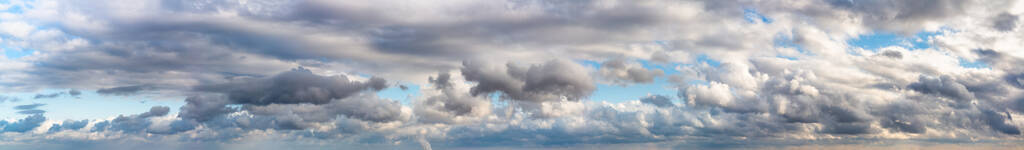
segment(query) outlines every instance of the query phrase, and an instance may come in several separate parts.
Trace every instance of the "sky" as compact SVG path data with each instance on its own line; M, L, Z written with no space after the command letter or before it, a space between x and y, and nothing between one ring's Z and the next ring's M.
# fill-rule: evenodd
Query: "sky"
M1024 84L1024 36L1020 15L1024 14L1024 2L956 0L913 1L897 0L589 0L556 1L524 0L439 0L435 1L393 0L0 0L0 149L200 149L255 150L268 149L1021 149L1023 144Z

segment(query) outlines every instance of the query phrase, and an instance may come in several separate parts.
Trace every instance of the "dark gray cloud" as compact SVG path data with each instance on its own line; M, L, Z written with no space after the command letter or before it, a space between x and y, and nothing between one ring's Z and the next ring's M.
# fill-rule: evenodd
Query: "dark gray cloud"
M455 122L456 118L462 116L473 116L474 114L489 113L488 105L490 105L489 101L480 97L470 95L470 92L457 90L452 80L451 74L445 72L441 72L435 77L428 77L429 83L433 85L435 89L440 91L440 94L428 97L425 100L417 102L414 106L414 110L418 117L419 121L430 123L450 123Z
M171 123L168 130L154 132L169 134L195 129L200 124L208 127L223 128L262 129L296 130L312 128L316 125L334 120L340 116L371 122L390 122L404 120L400 103L391 100L381 99L367 92L383 90L388 85L385 80L378 78L372 78L364 82L352 81L343 75L333 76L322 76L313 74L310 70L300 67L274 76L263 78L245 78L222 84L197 86L196 90L216 93L212 95L201 95L189 97L178 115L182 120ZM245 112L254 116L230 116L226 114L236 112ZM242 107L229 107L229 105L236 105ZM151 112L167 112L155 110Z
M35 95L33 98L34 99L45 99L56 98L65 94L67 93L63 92L58 92L56 93L44 94L40 93Z
M35 103L34 104L18 105L14 107L14 109L19 111L17 112L20 114L42 114L46 112L46 111L37 108L43 106L44 106L47 104Z
M479 83L470 90L473 95L485 95L496 92L501 92L504 98L515 100L528 101L532 102L555 101L559 100L564 97L569 100L578 100L589 96L596 88L585 68L575 63L564 60L552 60L542 64L525 67L510 63L504 66L496 66L489 64L484 64L481 62L467 61L463 63L462 73L467 81Z
M920 76L917 82L908 85L907 88L913 90L924 93L929 94L936 94L947 97L952 98L959 101L968 101L974 99L974 94L970 92L966 86L958 82L950 76L931 77L929 76Z
M252 104L256 105L309 103L316 104L326 104L336 99L343 99L356 93L369 90L378 91L384 89L388 85L384 79L378 78L372 78L365 82L351 81L345 75L329 76L322 76L314 74L310 70L301 67L284 72L269 78L261 79L245 79L234 81L230 83L210 85L203 85L195 88L196 90L203 91L222 93L227 95L229 100L236 104Z
M57 132L67 130L76 130L81 129L88 125L89 124L89 120L87 119L85 120L66 120L58 124L53 124L48 130L48 132Z
M155 87L148 85L134 85L130 86L125 86L108 88L98 89L96 92L100 94L111 95L117 95L122 96L133 95L145 90L151 90Z
M882 116L881 120L879 121L883 127L895 132L899 132L914 133L918 134L927 132L927 119L920 116L925 113L927 108L918 104L906 102L892 104L877 112L876 116Z
M68 92L69 95L75 97L76 97L82 94L81 91L80 91L76 89L70 89Z
M430 83L434 85L436 89L441 89L444 94L439 96L433 97L428 98L427 103L442 103L444 109L450 111L456 115L463 115L472 112L475 105L474 101L479 101L471 97L458 95L452 91L452 83L448 80L450 80L450 74L446 73L439 73L436 79L432 78L430 79Z
M126 116L120 115L112 120L105 121L96 123L92 129L94 131L103 131L108 130L128 132L148 132L152 123L152 122L149 118L153 117L157 117L167 115L170 107L162 106L153 106L149 111L139 114Z
M1001 113L989 110L984 110L986 111L982 111L982 117L986 124L994 130L1005 134L1016 135L1020 135L1021 133L1020 129L1016 126L1007 122L1011 116L1009 116L1009 113Z
M668 97L660 95L652 95L644 97L640 99L642 103L644 103L654 105L660 107L671 107L676 105L670 100L672 99Z
M14 122L0 121L0 127L3 127L0 131L7 132L25 132L30 131L41 125L47 119L41 114L35 114L25 117L27 118L20 119Z
M614 59L606 61L602 63L600 71L602 76L610 79L614 82L618 84L643 83L649 83L654 81L654 78L659 76L664 75L664 71L657 69L648 69L644 67L640 64L635 62L627 62L627 60L619 58L621 59Z
M1017 27L1019 18L1017 15L1015 15L1007 13L1002 13L998 15L993 19L993 28L1000 31L1012 31Z
M971 1L950 0L928 1L930 2L916 1L858 1L836 0L826 0L831 7L821 9L837 9L849 11L862 16L859 17L864 25L874 28L899 32L906 34L912 34L925 27L919 23L933 21L941 21L951 18L966 15L967 6L971 6Z
M880 55L896 59L901 59L903 58L903 54L901 52L897 51L885 51L880 54Z
M237 110L228 107L225 105L230 104L230 101L223 97L217 96L192 96L185 99L186 104L180 108L181 110L178 115L178 117L188 120L193 120L201 122L211 120L221 115L237 111Z

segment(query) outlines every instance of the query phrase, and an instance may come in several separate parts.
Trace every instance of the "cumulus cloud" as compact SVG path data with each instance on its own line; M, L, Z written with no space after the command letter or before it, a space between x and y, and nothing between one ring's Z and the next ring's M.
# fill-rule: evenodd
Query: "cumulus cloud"
M511 63L503 66L479 62L467 61L463 63L462 74L466 79L466 81L477 82L476 86L472 87L471 93L474 95L485 95L497 92L501 92L503 98L514 100L533 102L556 101L563 99L573 100L573 101L588 97L596 88L591 78L586 69L578 64L565 60L551 60L541 64L528 66L521 66Z
M648 83L653 82L654 78L659 76L664 75L664 71L656 69L647 69L638 63L625 60L621 59L613 59L603 62L601 66L600 72L603 77L613 80L611 81L618 84L637 83Z
M42 114L34 114L26 117L13 122L4 121L0 121L0 126L3 132L26 132L34 129L42 124L46 119Z
M301 67L269 77L261 78L246 78L221 84L205 85L197 86L195 90L211 93L188 97L185 104L177 116L181 120L174 120L157 132L171 134L193 130L199 127L223 129L269 129L284 130L323 129L341 118L350 118L355 120L376 123L386 123L407 120L409 117L398 102L380 98L369 92L378 91L387 87L387 82L379 78L371 78L364 81L354 81L343 75L331 76L324 76L316 75L310 70ZM144 118L148 112L135 118Z
M53 124L48 130L48 132L57 132L65 130L78 130L83 128L89 124L89 120L70 120L70 119L62 122L58 124Z
M455 81L464 82L462 79L453 79L453 75L446 72L436 74L438 76L428 78L434 89L437 94L418 101L414 108L414 110L421 121L431 123L443 122L446 123L451 123L468 118L483 116L491 113L491 105L490 101L479 96L473 96L464 85L459 84Z
M152 124L150 118L162 116L167 115L169 111L169 107L163 106L153 106L149 111L139 114L126 116L122 115L118 116L112 120L103 121L94 124L94 127L90 130L95 131L101 131L110 130L128 132L146 132Z
M642 103L654 105L660 107L671 107L676 105L671 101L671 98L665 96L659 95L649 95L651 96L644 97L640 99Z
M226 94L233 103L242 104L269 105L267 104L294 104L301 103L324 104L329 103L331 100L344 98L359 92L366 90L371 90L378 91L388 86L385 80L380 78L372 78L365 82L352 81L347 77L343 75L333 76L322 76L314 74L309 70L301 67L285 72L266 79L246 79L229 83L213 85L205 85L197 87L196 90L222 93Z

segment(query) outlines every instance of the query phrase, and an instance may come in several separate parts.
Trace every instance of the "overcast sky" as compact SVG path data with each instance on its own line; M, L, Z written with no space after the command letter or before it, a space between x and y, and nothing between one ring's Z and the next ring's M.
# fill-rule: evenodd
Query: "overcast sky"
M1024 3L1013 0L983 1L959 0L577 0L557 1L515 0L0 0L0 149L568 149L763 149L784 148L807 149L859 148L884 149L1020 149L1024 141L1024 28Z

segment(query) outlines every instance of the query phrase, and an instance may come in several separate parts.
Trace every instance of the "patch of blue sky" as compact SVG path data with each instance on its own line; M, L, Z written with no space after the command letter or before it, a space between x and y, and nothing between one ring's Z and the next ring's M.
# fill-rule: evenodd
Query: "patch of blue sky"
M627 86L612 85L608 84L597 84L597 90L591 95L590 99L596 101L604 101L618 103L633 100L637 100L649 94L662 95L675 98L677 91L672 83L667 81L667 78L661 77L655 79L653 83L635 84Z
M707 64L713 67L717 67L720 66L721 62L713 59L708 56L709 55L703 54L699 54L696 59L697 63L702 63Z
M9 59L15 59L30 55L34 53L36 51L28 49L23 49L19 47L14 47L0 43L0 49L3 49L4 56Z
M378 97L394 100L398 101L404 105L412 105L412 98L420 96L420 85L414 84L410 84L400 83L400 85L405 85L408 89L403 90L397 85L392 86L376 93Z
M781 47L792 48L796 49L798 52L806 54L809 53L803 45L798 44L794 41L792 36L788 36L783 34L778 34L773 40L773 46L777 47Z
M601 62L594 61L590 60L578 60L574 62L581 64L579 65L581 65L585 67L591 68L597 70L595 69L600 69L602 65L601 66Z
M991 69L989 65L986 63L982 61L978 60L974 61L970 61L962 58L959 60L959 64L961 67L970 68L987 69Z
M19 5L15 4L13 5L11 4L13 3L8 0L0 0L0 5L11 5L5 9L1 10L0 11L1 12L11 13L20 14L24 12L25 7L29 8L33 8L32 7L31 5ZM33 2L31 1L24 1L27 2Z
M774 20L764 15L755 9L751 8L745 8L744 10L743 8L744 19L749 23L762 23L771 24Z
M651 83L647 83L633 84L625 86L599 83L597 84L597 88L590 97L589 99L595 101L603 101L616 103L639 99L650 94L661 95L671 97L675 97L676 93L675 85L667 81L668 79L664 77L658 77ZM678 74L679 72L674 68L680 64L659 64L644 60L636 60L646 69L656 69L663 70L666 75ZM596 61L582 60L583 61L576 61L589 68L600 69L601 63ZM715 62L713 63L716 65L719 63Z
M18 5L13 5L15 6L11 6L1 12L13 13L15 14L19 14L23 13L23 11L22 7Z
M654 63L647 60L639 59L638 61L644 68L651 69L655 69L662 70L666 75L677 74L680 72L674 68L678 67L680 64L673 63L665 64Z
M934 36L944 34L943 30L935 32L920 32L908 37L900 34L887 32L877 32L870 34L860 35L853 39L846 41L849 45L862 48L869 50L877 50L881 48L893 46L898 46L913 50L916 49L924 49L931 48L932 46L928 39Z
M0 119L16 119L23 118L25 114L19 114L12 108L18 105L41 103L46 105L38 108L47 112L43 115L51 120L62 120L71 119L75 120L88 119L105 119L122 115L131 115L146 112L153 106L166 106L171 108L168 115L174 115L178 113L180 107L184 105L184 101L185 97L163 97L159 98L143 96L122 96L100 95L92 91L80 91L83 93L76 97L65 94L56 98L38 99L32 99L36 94L41 93L45 94L61 92L67 92L69 89L50 89L46 90L42 90L37 93L0 93L0 95L16 97L22 101L0 103Z

